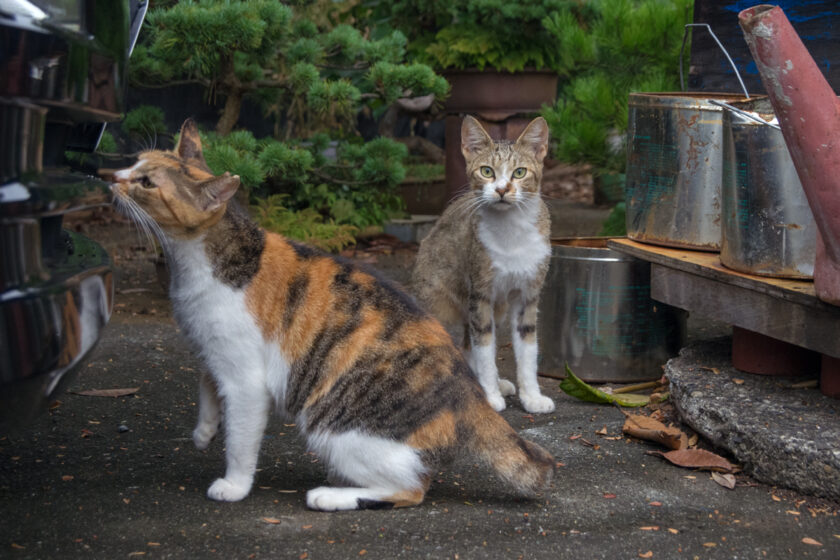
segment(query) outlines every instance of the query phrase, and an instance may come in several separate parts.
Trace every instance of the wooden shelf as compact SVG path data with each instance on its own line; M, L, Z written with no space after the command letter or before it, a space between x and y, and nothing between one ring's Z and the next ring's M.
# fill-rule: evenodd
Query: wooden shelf
M668 248L645 244L626 239L615 239L608 242L608 247L651 263L651 295L653 299L777 339L835 357L840 357L840 307L825 303L815 297L813 282L762 277L740 273L726 268L721 264L717 253Z

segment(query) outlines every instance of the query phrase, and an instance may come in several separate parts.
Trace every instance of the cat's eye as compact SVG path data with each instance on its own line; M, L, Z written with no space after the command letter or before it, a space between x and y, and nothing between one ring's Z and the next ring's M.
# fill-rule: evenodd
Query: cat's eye
M493 178L494 176L494 172L492 168L488 166L482 166L480 169L480 173L482 177L489 178Z
M143 188L150 188L155 187L149 178L149 177L144 175L138 181Z
M522 167L521 167L514 170L512 176L515 179L520 179L524 177L527 173L527 172L526 168Z

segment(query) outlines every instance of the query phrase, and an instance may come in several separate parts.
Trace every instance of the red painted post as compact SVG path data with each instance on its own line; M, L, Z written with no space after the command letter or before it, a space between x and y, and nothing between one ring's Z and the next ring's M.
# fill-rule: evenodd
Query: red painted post
M759 5L740 12L739 22L779 121L785 140L815 219L818 230L814 280L817 297L834 305L840 305L840 101L779 6Z

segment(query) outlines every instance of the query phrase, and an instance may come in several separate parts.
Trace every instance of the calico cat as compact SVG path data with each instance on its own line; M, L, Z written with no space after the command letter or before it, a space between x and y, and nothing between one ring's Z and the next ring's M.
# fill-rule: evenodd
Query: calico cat
M200 381L198 422L192 437L198 449L205 449L223 422L226 436L226 473L209 487L208 497L223 501L241 501L252 487L260 444L271 408L295 421L311 449L327 464L331 478L344 481L345 487L318 487L307 492L307 507L326 511L415 505L421 502L440 461L462 447L494 468L501 478L523 495L533 495L549 485L554 459L540 447L521 438L485 401L480 387L444 328L395 286L349 263L261 229L231 200L240 183L237 175L213 176L204 161L197 128L190 119L183 125L176 150L143 152L135 166L116 172L112 187L118 207L160 237L171 272L170 294L177 323L198 349L209 371Z
M540 195L543 160L547 152L548 126L542 116L533 120L515 142L494 142L474 117L467 116L461 124L462 148L471 189L447 207L430 233L421 243L413 273L413 290L425 308L446 325L464 328L464 352L492 407L499 412L505 408L504 396L514 394L516 389L511 382L499 378L496 363L496 326L510 307L511 329L520 401L527 412L546 413L554 410L554 401L541 394L537 379L537 351L536 327L538 298L548 268L550 253L550 215Z

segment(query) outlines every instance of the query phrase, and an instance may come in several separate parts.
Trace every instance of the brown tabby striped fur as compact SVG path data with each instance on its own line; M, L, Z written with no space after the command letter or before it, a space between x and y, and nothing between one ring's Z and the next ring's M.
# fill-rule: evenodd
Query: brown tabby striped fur
M421 502L439 463L460 449L486 460L507 483L524 495L533 495L548 486L554 467L552 457L540 447L524 440L486 403L479 384L442 326L396 286L353 264L260 229L230 201L239 184L238 176L213 176L202 159L200 138L192 121L184 123L178 147L172 152L153 151L141 155L136 166L116 173L112 189L119 207L161 238L172 272L173 309L181 329L196 344L210 372L201 382L199 421L192 437L199 448L207 447L223 418L226 434L227 472L207 490L211 498L228 501L241 500L250 490L269 409L294 419L312 450L320 455L334 477L347 483L345 488L322 487L307 492L307 505L313 509L328 510L416 505Z

